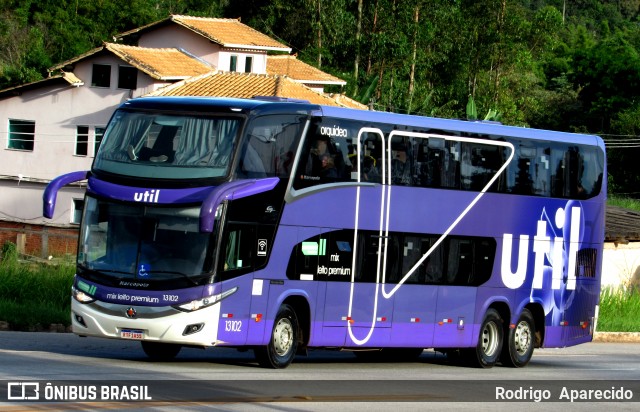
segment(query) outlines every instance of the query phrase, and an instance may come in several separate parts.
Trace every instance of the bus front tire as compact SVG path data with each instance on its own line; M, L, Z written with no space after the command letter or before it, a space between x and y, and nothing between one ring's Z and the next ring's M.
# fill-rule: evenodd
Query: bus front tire
M507 340L501 356L502 365L514 367L523 367L528 364L533 354L535 343L535 323L532 314L528 309L524 309L521 314L514 329L509 328Z
M498 312L494 309L489 309L485 315L484 319L481 326L479 339L476 347L467 349L464 352L467 362L473 366L484 368L490 368L494 366L500 357L503 344L503 322Z
M145 353L151 360L158 361L166 361L174 359L177 356L181 349L181 345L161 342L145 341L141 341L142 348Z
M299 332L297 317L292 307L288 305L284 304L280 308L276 317L268 345L256 348L254 350L256 358L260 366L270 368L278 369L287 367L293 360L296 354L298 344Z

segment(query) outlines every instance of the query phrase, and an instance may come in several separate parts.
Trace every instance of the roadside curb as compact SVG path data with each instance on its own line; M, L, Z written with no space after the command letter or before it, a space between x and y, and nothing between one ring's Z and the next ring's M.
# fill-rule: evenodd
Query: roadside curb
M640 332L595 332L593 342L618 343L640 343Z

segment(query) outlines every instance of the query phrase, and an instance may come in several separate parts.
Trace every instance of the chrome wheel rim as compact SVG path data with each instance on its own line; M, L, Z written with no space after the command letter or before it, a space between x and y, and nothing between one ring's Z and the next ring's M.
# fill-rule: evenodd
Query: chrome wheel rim
M488 322L484 327L482 331L482 348L483 352L487 357L491 357L495 355L497 351L498 345L498 327L495 322Z
M529 349L532 341L531 330L527 322L521 321L516 327L514 335L515 344L515 348L517 352L520 356L524 355Z
M287 354L290 350L293 344L293 328L292 324L290 320L286 318L283 318L279 320L274 329L273 338L273 342L275 351L278 356L283 356Z

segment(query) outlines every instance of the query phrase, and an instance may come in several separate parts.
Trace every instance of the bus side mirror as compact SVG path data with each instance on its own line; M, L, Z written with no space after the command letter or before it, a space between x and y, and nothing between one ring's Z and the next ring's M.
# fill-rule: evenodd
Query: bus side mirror
M50 182L45 189L43 196L43 215L45 218L52 219L54 214L55 206L58 192L60 189L68 184L79 181L86 180L90 174L90 171L76 171L57 177Z

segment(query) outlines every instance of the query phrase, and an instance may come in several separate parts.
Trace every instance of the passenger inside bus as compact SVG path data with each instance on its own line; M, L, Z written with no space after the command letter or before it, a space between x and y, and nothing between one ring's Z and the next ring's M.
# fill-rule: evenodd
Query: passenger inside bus
M411 162L408 153L408 148L405 143L399 142L399 143L392 145L393 157L391 161L391 184L402 185L412 185L412 171Z
M319 135L316 140L314 147L310 150L311 160L311 165L312 175L325 179L334 180L339 178L343 169L343 162L342 155L333 147L329 137L323 135Z

